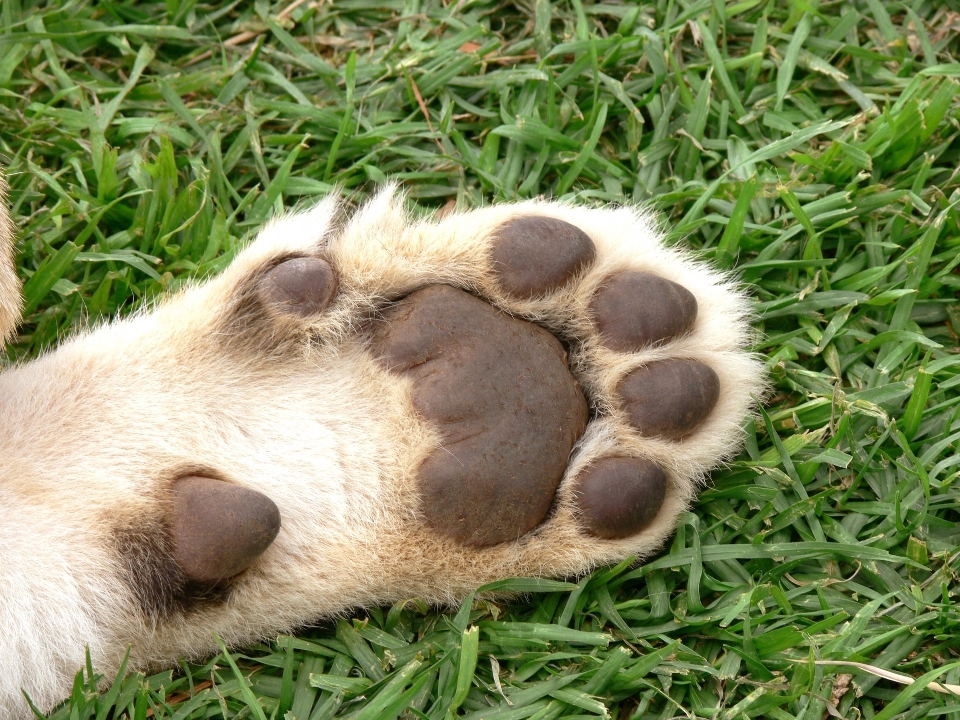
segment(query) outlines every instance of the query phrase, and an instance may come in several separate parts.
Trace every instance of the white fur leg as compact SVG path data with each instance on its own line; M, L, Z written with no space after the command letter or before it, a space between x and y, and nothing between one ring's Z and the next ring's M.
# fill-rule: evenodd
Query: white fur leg
M760 363L744 351L749 335L745 297L724 275L665 245L648 217L629 209L583 209L548 201L496 206L431 222L411 222L390 187L341 226L335 200L271 223L220 277L181 291L148 311L76 336L42 358L0 373L0 503L17 511L0 513L0 565L0 717L27 718L21 687L45 710L66 695L88 645L95 665L109 677L131 645L131 668L156 667L215 651L214 633L235 646L355 607L417 596L450 603L488 580L517 575L571 576L634 554L644 556L658 549L707 472L740 445L740 425L763 386ZM440 444L437 432L411 405L411 380L390 373L370 355L367 330L385 306L418 288L435 283L451 284L573 340L569 366L596 411L571 458L551 513L539 527L511 542L481 549L461 546L424 526L417 489L418 464ZM280 510L283 525L273 544L214 601L193 601L186 587L164 588L158 562L168 562L170 490L178 476L206 475L265 494ZM691 332L637 353L613 353L599 339L589 311L591 298L613 274L643 270L680 283L696 296L700 310ZM643 436L626 421L615 389L623 376L653 360L697 358L720 376L720 399L704 425L679 442ZM518 300L502 292L489 255L499 227L522 215L545 215L575 225L593 239L597 258L565 285L534 299ZM606 541L585 534L577 518L576 478L594 460L618 455L651 459L666 471L667 497L654 523L635 537ZM323 258L337 273L340 291L326 309L310 317L278 320L258 306L257 284L276 263L305 257ZM0 337L11 330L18 314L17 282L10 263L10 225L0 221Z
M0 345L7 341L13 333L20 318L21 307L20 284L14 265L14 231L6 206L7 184L0 176Z

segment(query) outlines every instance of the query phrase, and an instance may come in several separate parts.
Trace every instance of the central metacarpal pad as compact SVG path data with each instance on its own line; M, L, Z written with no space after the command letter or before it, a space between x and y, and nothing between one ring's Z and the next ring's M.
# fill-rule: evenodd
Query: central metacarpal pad
M418 469L422 511L429 525L438 532L470 546L485 547L517 539L544 521L566 468L571 449L583 433L588 419L587 403L567 365L566 354L560 342L546 330L503 313L467 292L439 284L416 291L384 313L384 322L373 332L372 349L389 369L412 379L414 408L440 432L442 447L431 453Z

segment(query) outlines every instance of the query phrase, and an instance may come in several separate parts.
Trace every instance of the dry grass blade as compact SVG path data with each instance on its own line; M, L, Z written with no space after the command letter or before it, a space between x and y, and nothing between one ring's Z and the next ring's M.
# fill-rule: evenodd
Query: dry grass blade
M839 666L852 667L882 678L906 685L910 685L916 682L916 678L872 665L858 662L826 660L814 661L814 664L824 666ZM931 682L925 686L932 691L960 696L960 685L954 684L943 684L936 682Z

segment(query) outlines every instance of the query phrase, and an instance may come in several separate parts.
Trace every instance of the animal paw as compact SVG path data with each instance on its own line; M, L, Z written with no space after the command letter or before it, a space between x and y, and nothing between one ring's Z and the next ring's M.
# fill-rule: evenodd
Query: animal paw
M25 671L0 682L0 706L13 708L21 684L43 708L65 695L87 645L100 668L117 667L128 644L136 667L156 666L215 650L214 634L236 645L354 607L417 597L452 603L487 581L521 575L569 576L631 556L643 557L661 546L707 471L738 448L740 427L762 385L761 365L743 350L749 335L744 297L724 276L662 243L647 217L628 209L601 210L538 202L492 207L431 222L412 221L388 191L340 226L334 202L275 222L219 277L167 300L152 312L77 336L50 355L0 376L1 497L18 508L10 562L0 563L0 588L25 577L15 598L2 591L0 654L24 658ZM38 637L55 625L56 644Z

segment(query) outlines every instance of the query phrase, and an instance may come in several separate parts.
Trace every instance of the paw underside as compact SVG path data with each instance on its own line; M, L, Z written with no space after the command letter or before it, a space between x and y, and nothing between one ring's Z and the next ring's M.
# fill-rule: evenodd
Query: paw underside
M406 484L419 538L435 538L440 548L458 547L474 558L511 546L532 557L504 568L562 574L655 548L671 528L705 471L738 445L737 429L760 382L756 363L740 350L745 336L742 300L724 278L665 248L653 236L634 248L616 232L647 232L603 215L599 228L589 227L590 210L564 220L562 206L532 205L480 222L470 235L471 215L406 231L405 240L383 250L385 259L363 261L363 245L327 239L306 250L277 252L241 282L234 311L244 332L316 345L331 341L357 343L385 376L401 386L411 412L434 441L418 455ZM174 561L188 584L198 587L224 586L259 562L280 529L284 516L268 495L226 480L190 475L173 482L168 522ZM382 279L382 263L404 266L389 282ZM446 275L430 265L432 254L450 265ZM654 262L635 261L634 252L652 254ZM353 234L377 234L377 227Z
M110 676L130 649L130 668L167 667L179 657L198 657L216 649L215 636L233 647L355 608L416 598L452 604L488 582L511 577L570 577L630 557L643 558L661 547L708 471L738 448L743 421L763 385L762 364L743 349L751 341L746 300L731 279L662 242L648 218L630 209L588 209L543 202L496 206L431 221L413 221L390 191L345 220L334 200L271 224L217 277L165 299L153 310L77 336L43 359L4 372L5 393L15 409L17 443L4 450L5 482L13 493L24 491L13 555L12 577L29 586L5 601L31 623L3 629L24 670L0 687L0 715L9 689L23 686L45 708L64 695L88 648L94 664ZM35 650L51 626L58 641ZM50 417L62 421L63 434L49 435Z

